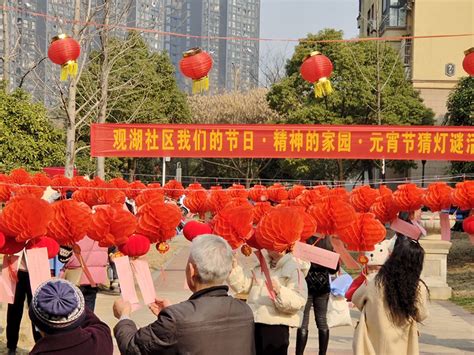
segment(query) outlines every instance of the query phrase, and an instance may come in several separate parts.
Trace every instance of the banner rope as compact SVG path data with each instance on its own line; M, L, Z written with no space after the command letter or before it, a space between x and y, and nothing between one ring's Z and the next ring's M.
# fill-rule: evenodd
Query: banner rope
M429 39L467 37L474 36L474 33L442 34L411 36L370 37L335 40L316 40L288 38L268 38L252 37L230 36L212 36L185 34L176 32L162 31L154 29L113 24L113 25L89 21L76 21L29 10L23 8L8 6L0 6L1 11L22 13L30 15L34 17L40 17L52 22L75 24L79 24L85 27L90 27L116 29L146 33L153 33L159 36L164 36L181 37L193 39L223 40L228 41L245 41L268 42L289 42L312 43L340 43L357 42L380 41L390 41L406 40Z

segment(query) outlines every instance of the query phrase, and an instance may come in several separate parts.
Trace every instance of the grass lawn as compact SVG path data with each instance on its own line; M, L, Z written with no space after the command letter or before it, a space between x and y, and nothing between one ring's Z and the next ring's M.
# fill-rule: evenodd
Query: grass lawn
M448 270L447 281L449 285L453 290L453 295L451 301L461 306L470 312L474 314L474 248L469 239L466 233L452 232L452 246L449 254L448 255Z

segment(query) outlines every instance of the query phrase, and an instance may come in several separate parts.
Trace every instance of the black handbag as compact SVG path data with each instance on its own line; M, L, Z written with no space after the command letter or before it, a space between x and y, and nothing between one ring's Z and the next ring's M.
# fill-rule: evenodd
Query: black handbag
M328 272L319 270L313 267L311 267L306 277L307 286L310 293L316 293L323 294L329 292L330 289L329 276Z

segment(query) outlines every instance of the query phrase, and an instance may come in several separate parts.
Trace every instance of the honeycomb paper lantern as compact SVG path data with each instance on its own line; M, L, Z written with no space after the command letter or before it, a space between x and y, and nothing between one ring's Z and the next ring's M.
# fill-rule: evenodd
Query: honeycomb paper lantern
M300 240L305 226L304 218L301 214L299 209L292 207L283 207L273 209L262 218L257 226L255 233L256 243L262 248L279 252L282 252L291 248L295 242Z
M59 244L72 246L85 237L91 223L92 213L91 209L86 204L73 200L62 200L56 202L51 205L53 210L53 216L48 226L47 235L56 240Z
M90 238L99 242L99 246L104 247L118 246L125 243L128 239L135 231L137 226L137 222L135 216L128 211L123 209L122 205L117 204L115 205L107 205L97 208L91 219L91 223L88 230L88 235Z
M450 209L452 202L451 197L453 190L450 186L443 182L439 182L437 183L433 183L429 185L422 197L423 204L427 207L433 212L438 212L445 209Z

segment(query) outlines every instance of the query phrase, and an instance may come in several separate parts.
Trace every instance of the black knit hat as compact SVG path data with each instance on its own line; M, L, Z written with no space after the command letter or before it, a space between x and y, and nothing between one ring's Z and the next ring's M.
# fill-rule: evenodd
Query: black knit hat
M79 289L69 281L61 279L51 279L41 284L36 290L29 308L29 315L34 325L47 334L53 334L74 329L80 326L84 320L86 314L85 309L84 297Z

